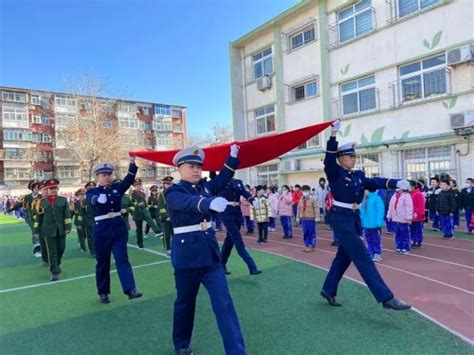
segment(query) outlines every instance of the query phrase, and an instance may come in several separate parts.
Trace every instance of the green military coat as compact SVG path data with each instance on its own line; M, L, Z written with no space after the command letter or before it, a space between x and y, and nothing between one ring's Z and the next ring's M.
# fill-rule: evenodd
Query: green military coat
M54 237L65 236L67 231L71 230L72 225L70 208L67 199L58 195L54 205L51 205L47 199L40 199L38 206L38 211L35 217L35 221L33 225L34 234L40 234L45 237Z

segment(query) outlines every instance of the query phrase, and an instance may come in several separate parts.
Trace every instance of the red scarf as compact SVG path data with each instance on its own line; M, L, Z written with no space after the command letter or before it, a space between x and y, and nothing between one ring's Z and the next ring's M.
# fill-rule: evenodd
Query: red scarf
M397 207L399 199L404 192L405 191L400 191L396 193L395 196L395 210Z

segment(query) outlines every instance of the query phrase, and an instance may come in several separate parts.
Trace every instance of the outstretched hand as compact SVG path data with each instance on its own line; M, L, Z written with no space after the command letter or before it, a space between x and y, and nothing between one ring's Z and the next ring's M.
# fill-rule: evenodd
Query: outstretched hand
M235 158L237 158L239 150L240 149L238 145L234 143L230 147L230 155Z

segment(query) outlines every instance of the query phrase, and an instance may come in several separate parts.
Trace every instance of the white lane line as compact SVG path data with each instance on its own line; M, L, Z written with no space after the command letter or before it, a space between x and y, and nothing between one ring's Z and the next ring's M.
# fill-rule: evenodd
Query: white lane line
M437 320L431 317L425 313L416 308L412 306L411 310L413 310L430 321L431 321L471 345L474 345L474 341L469 338ZM324 271L329 271L328 269L315 264L287 256L285 255L270 251L258 249L253 249L259 251L277 256L291 260L297 262L311 266ZM346 275L343 276L343 277L354 282L367 288L366 284L356 279ZM251 238L250 236L245 238Z
M0 293L5 293L22 290L34 288L59 284L82 279L95 277L95 272L94 274L90 274L56 281L57 282L47 282L18 287L14 288L6 289L0 289ZM161 264L169 262L169 260L164 260L141 265L133 266L132 269L137 269L150 266ZM114 269L109 272L111 273L115 273L118 271Z
M434 279L418 274L384 264L380 263L377 263L377 267L383 267L391 269L417 277L436 283L440 284L444 286L452 288L470 295L474 295L474 292L469 291L464 289L447 283ZM301 246L286 242L275 241L269 240L270 243L274 243L292 246L294 247L301 248ZM316 249L316 251L320 251L333 255L337 254L335 252L329 251L322 249ZM256 250L267 252L265 249L259 249L253 248ZM254 240L256 238L246 236L245 238L252 239Z
M417 254L410 253L410 254L404 256L409 257L416 257L443 263L451 265L469 269L474 271L474 267L467 265L453 262L441 259L429 257ZM386 247L381 250L390 252L394 254L399 254L393 249L391 249ZM318 237L315 239L319 239L328 241L332 241L332 239L316 236ZM303 236L299 234L293 234L293 236L299 237ZM274 233L276 232L272 232L270 233Z
M143 250L153 254L165 257L167 257L167 254L156 251L151 249L145 248L141 249ZM137 250L139 249L138 246L128 243L127 242L127 246L131 248L137 249Z
M474 250L472 250L461 248L447 246L436 244L428 243L424 241L422 242L423 246L427 245L428 246L432 246L447 249L449 249L461 251L472 253L474 253ZM386 236L382 236L382 240L383 239L394 241L394 237ZM448 242L450 241L446 240L447 243L450 243ZM454 240L460 240L458 239L460 238L456 239Z

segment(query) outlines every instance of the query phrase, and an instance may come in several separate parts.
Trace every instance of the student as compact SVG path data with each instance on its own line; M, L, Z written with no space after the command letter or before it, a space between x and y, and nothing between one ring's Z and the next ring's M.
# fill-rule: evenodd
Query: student
M425 220L425 197L421 191L422 185L418 182L410 181L410 194L412 199L413 205L413 216L412 223L410 226L410 234L413 248L420 247L423 240L423 224Z
M292 217L292 198L288 185L282 185L282 192L278 200L278 213L283 230L284 234L283 239L290 239L293 237L292 234L291 215Z
M276 188L274 187L271 187L267 188L267 196L270 202L273 216L269 218L269 231L273 232L276 228L276 221L275 219L278 212L278 196L276 192Z
M387 219L396 223L395 228L395 236L396 252L403 254L409 254L410 250L410 241L409 226L412 222L413 214L413 203L410 195L408 191L410 186L409 181L403 180L396 186L400 189L394 195L390 201L389 209L387 215Z
M298 209L297 222L301 224L303 232L304 247L303 252L312 252L315 250L316 240L316 220L319 219L319 207L315 199L310 196L310 192L311 188L307 185L302 185L302 197L299 202Z
M437 201L438 195L441 190L439 186L439 179L436 177L432 177L430 180L430 187L427 193L427 208L429 212L429 218L432 222L432 230L439 231L439 217L436 211Z
M258 232L259 236L257 243L262 245L267 243L268 233L268 225L269 219L273 214L270 202L265 196L265 186L257 186L257 197L253 200L251 209L250 210L250 219L257 223Z
M450 186L449 180L443 180L441 183L441 191L438 195L436 203L436 213L439 219L439 223L440 229L443 234L443 238L449 239L454 237L454 233L453 216L457 209L457 203L455 195L451 189Z
M378 262L382 260L381 255L381 231L384 221L385 207L382 199L377 192L370 192L366 189L365 196L360 206L360 216L363 229L367 244L367 248L371 257L374 262Z
M457 206L456 210L453 216L453 220L454 228L455 229L459 227L460 217L460 210L462 203L462 197L461 193L458 188L456 180L450 179L452 180L449 180L451 190L452 190L455 197L456 198Z
M470 222L472 213L474 212L474 191L473 182L474 182L472 178L467 178L465 181L465 186L461 192L461 207L460 205L461 210L464 209L465 213L466 226L466 230L468 234L472 234L473 230L472 226Z

